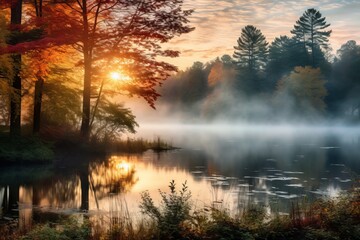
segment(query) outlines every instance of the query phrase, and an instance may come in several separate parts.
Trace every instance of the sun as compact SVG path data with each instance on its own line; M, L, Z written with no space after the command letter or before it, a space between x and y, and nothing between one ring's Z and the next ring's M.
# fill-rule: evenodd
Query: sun
M116 72L111 72L110 75L111 79L112 79L117 81L121 79L121 77L120 73Z
M130 77L119 72L114 71L110 73L110 78L115 81L130 81L131 79Z

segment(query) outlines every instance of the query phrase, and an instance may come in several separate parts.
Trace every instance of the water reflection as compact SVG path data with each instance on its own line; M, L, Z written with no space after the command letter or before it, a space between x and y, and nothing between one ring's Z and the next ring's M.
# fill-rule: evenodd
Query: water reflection
M181 150L161 153L154 153L150 151L140 155L115 155L100 159L77 159L69 162L83 163L74 165L55 164L52 169L0 168L0 218L19 218L19 228L28 229L34 219L39 220L44 213L67 214L81 213L96 220L99 226L117 222L129 215L139 217L140 192L148 190L156 203L161 200L158 190L167 191L169 181L174 179L178 186L186 180L192 193L193 205L198 208L211 205L227 208L234 214L239 213L252 204L259 204L266 207L268 213L280 212L286 214L292 201L311 201L318 197L333 197L354 184L354 177L360 170L359 161L360 151L358 134L344 134L284 134L266 135L249 133L230 135L223 134L191 135L193 145ZM183 138L183 145L189 144L190 140Z
M99 164L94 162L90 163L89 170L89 176L92 190L96 199L101 199L110 195L108 194L114 194L125 193L131 190L131 187L139 180L135 176L135 163L130 161L130 157L111 156L108 161Z

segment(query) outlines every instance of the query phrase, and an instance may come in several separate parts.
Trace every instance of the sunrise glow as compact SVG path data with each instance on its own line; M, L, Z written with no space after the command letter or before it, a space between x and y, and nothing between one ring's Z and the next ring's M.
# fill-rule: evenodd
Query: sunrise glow
M113 71L115 72L111 72L110 74L110 78L115 81L130 81L131 79L130 77L126 75L119 72Z
M121 77L120 73L116 72L111 72L110 75L112 80L116 80L116 81L121 79Z

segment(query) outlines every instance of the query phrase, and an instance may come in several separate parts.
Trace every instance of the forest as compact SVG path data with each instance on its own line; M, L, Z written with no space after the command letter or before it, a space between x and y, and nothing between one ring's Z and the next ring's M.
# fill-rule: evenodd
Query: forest
M209 121L250 122L264 123L269 121L273 123L291 123L306 122L322 124L320 122L358 122L360 116L358 91L360 86L360 46L353 40L348 40L334 53L329 43L332 31L331 26L317 9L308 9L303 14L294 24L294 28L289 30L289 35L276 37L271 43L267 42L266 38L256 26L251 25L243 26L232 56L225 54L208 63L196 62L189 68L169 78L160 91L162 97L159 101L171 106L171 111L177 110L186 113L185 116L196 121L200 119Z

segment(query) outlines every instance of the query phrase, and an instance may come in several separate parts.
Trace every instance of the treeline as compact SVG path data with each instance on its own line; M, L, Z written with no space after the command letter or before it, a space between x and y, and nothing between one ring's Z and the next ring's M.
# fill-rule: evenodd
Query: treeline
M333 58L328 41L332 31L327 29L331 26L317 9L307 9L295 24L290 36L278 36L270 45L260 30L254 26L250 25L244 27L234 49L233 56L225 55L207 63L196 62L189 68L170 78L161 90L163 103L170 104L172 110L176 109L187 113L186 118L202 116L203 119L232 119L256 121L280 120L317 119L325 117L334 119L346 117L351 120L358 120L360 115L359 107L360 99L358 93L360 86L360 47L355 41L351 40L343 44L337 52L337 56Z

